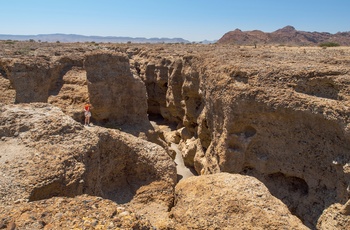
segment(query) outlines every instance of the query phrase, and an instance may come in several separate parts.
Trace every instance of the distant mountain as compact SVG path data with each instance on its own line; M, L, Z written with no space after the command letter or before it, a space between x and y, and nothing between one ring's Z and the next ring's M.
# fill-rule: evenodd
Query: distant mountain
M95 42L100 43L98 42L125 43L129 42L136 43L190 43L190 41L180 38L153 38L135 37L137 38L129 37L103 36L88 36L72 34L50 34L28 35L10 35L0 34L0 40L20 40L18 41L32 40L44 42L58 42L56 41L63 42Z
M202 40L204 41L200 41L199 43L204 44L212 44L217 42L217 40Z
M271 33L266 33L262 31L258 30L248 31L242 31L238 29L229 32L222 36L216 43L223 44L235 44L242 45L265 44L270 44L293 45L317 45L321 43L328 42L334 42L340 44L338 45L350 46L350 32L339 32L335 34L324 32L313 32L299 31L291 26L287 26L283 28L275 31Z

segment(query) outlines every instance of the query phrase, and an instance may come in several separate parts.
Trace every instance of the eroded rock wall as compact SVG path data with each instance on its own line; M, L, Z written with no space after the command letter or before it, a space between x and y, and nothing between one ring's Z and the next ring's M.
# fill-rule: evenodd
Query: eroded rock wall
M1 59L0 72L3 82L16 90L17 102L48 101L63 108L69 108L68 103L61 103L65 95L67 100L73 99L73 94L67 97L68 88L77 91L72 85L83 83L80 95L72 104L79 108L84 100L90 99L93 106L93 118L102 123L112 121L119 124L126 123L135 128L134 133L139 133L143 123L146 127L142 130L150 130L147 113L159 115L168 121L176 123L177 142L182 151L187 165L194 168L200 174L211 174L225 172L251 175L264 182L273 195L279 198L310 228L315 228L317 221L323 210L334 203L344 204L348 199L350 150L349 99L350 87L349 48L324 49L303 47L245 47L210 45L168 45L144 46L131 44L123 48L110 45L100 46L100 51L87 54L84 66L77 62L73 65L57 64L62 57L37 59L30 61L26 59ZM138 191L130 189L125 201L134 194L139 194L140 201L146 201L150 190L165 186L156 180L145 186L142 182ZM114 183L119 186L127 185L126 181L149 180L141 176L111 183L99 181L98 184L107 184L104 191L87 185L90 194L109 194L115 192L107 186ZM103 154L91 154L91 162L104 162L99 158L108 159L114 147L128 153L130 143L124 145L117 141L118 145L108 146ZM102 140L120 139L122 135L100 131L95 136ZM164 143L156 137L152 139L164 147ZM99 171L94 171L90 177L96 179ZM62 180L51 188L60 188ZM107 170L111 176L118 176L115 172ZM125 166L122 170L136 170ZM88 87L83 82L86 74ZM28 146L16 145L22 150ZM161 198L168 204L169 198ZM100 175L107 181L109 176ZM4 92L3 97L12 95ZM31 126L20 130L33 129ZM81 189L80 183L74 184ZM24 87L21 82L29 86Z
M324 208L335 202L346 202L349 197L347 190L350 179L348 164L349 160L349 135L345 132L343 122L324 117L322 112L300 111L299 108L287 109L286 107L274 108L259 100L261 95L250 95L246 92L247 96L242 98L238 97L227 100L230 104L222 106L226 109L224 118L213 122L221 124L216 131L221 134L214 138L206 154L207 170L212 173L221 171L235 173L241 173L255 176L265 183L273 194L287 203L293 212L304 219L309 225L313 225ZM275 106L280 103L285 103L304 100L301 98L283 98L283 102L278 102L275 97L271 97L269 102L275 101ZM303 105L307 106L309 102L305 100ZM327 108L335 111L335 108ZM309 104L314 105L314 101Z
M287 72L275 72L265 76L263 72L255 72L251 70L230 72L217 77L217 82L223 81L227 84L213 85L208 89L216 89L210 95L211 102L207 103L208 124L214 135L211 143L203 159L206 173L227 172L253 175L265 183L273 194L287 204L292 212L297 215L310 227L315 225L324 208L335 202L345 203L349 198L348 188L350 180L348 164L350 160L349 110L349 103L345 100L335 100L334 91L319 90L324 94L305 92L301 93L294 88L293 82L297 82L306 75L296 67L292 76ZM334 72L330 66L316 74L326 79L346 78L346 71L338 70L338 76L330 77ZM344 90L348 90L349 85L344 84L336 94L343 95ZM325 87L320 79L318 88ZM273 75L275 83L269 81ZM222 94L229 91L231 94ZM292 86L288 88L289 81Z
M349 173L350 151L349 118L349 67L346 60L346 52L342 50L326 51L311 49L306 51L290 50L256 51L245 48L225 50L225 47L215 47L218 51L216 56L209 52L196 55L181 54L171 62L180 70L175 74L169 71L166 97L168 113L162 117L179 123L181 138L179 146L188 165L195 168L198 173L208 174L226 172L253 175L265 183L273 194L287 204L291 211L298 216L310 227L314 227L323 210L330 205L337 202L344 203L349 199L348 187L350 182ZM175 105L179 106L181 113L172 112ZM283 57L287 60L284 62L278 61ZM338 67L331 64L338 63Z
M87 72L88 88L90 101L93 107L92 114L95 120L105 123L111 121L120 125L124 124L128 124L131 126L136 126L148 121L147 114L147 107L146 88L141 79L131 73L128 57L124 54L112 52L98 52L87 55L84 63L84 67Z
M21 61L19 62L12 60L6 65L7 76L16 91L15 103L43 102L47 102L47 100L51 83L50 74L50 65L46 62L29 62L25 63Z
M61 108L66 113L78 121L82 121L82 105L88 101L88 97L85 70L82 69L83 64L83 60L82 56L74 54L66 56L61 56L57 54L59 56L36 56L29 58L9 58L0 60L0 70L1 74L0 78L2 90L1 103L8 104L17 103L48 102Z

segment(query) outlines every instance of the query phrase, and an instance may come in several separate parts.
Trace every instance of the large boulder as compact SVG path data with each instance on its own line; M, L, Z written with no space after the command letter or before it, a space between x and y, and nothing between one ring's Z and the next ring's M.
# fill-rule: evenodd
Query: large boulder
M1 207L11 206L16 202L25 202L46 199L56 196L72 197L82 194L88 194L109 199L119 203L130 203L145 215L157 213L164 215L173 203L173 192L176 181L176 170L174 162L160 146L119 131L100 127L84 127L62 112L59 108L47 104L40 103L36 104L2 105L0 111L0 170L2 174L0 181Z
M98 151L97 147L99 141L97 136L92 134L81 125L66 115L58 108L43 103L35 104L3 105L0 110L0 135L1 139L0 144L1 161L0 170L4 175L0 178L0 189L2 194L0 203L7 204L19 199L35 200L48 198L54 196L72 196L83 193L85 180L86 166L83 160Z
M307 229L298 218L291 214L285 204L270 194L268 190L263 184L253 177L223 173L208 175L188 178L180 181L177 185L175 191L176 194L175 205L171 211L171 216L175 223L176 229Z
M337 203L330 206L325 209L322 214L318 220L317 225L317 229L321 230L325 230L332 229L337 230L350 229L350 200L344 205Z

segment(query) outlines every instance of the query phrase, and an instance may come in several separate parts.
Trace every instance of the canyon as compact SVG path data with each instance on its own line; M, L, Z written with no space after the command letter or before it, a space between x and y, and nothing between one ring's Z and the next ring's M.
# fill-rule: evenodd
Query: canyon
M350 227L350 47L329 48L267 45L247 46L228 44L139 44L18 42L0 41L0 174L0 229L67 229L78 228L113 229L118 228L143 229L346 229ZM92 126L84 126L83 104L90 102L92 106ZM175 162L176 153L181 153L184 165L191 171L191 175L181 176Z

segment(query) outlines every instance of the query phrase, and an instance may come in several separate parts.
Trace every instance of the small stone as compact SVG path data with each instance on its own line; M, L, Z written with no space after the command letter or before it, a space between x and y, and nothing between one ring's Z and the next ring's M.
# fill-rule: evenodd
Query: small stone
M16 224L13 222L12 222L8 224L7 229L10 230L15 230L16 228Z
M56 218L60 219L63 215L63 213L58 213L55 215L55 219Z
M97 227L98 221L94 219L93 221L92 219L91 225L95 227L96 225Z
M22 202L24 200L21 199L19 199L13 202L16 204L18 204Z
M39 224L42 228L43 227L46 225L46 222L45 222L41 220L40 219Z
M112 222L108 225L108 229L113 229L115 226L113 222Z
M119 214L120 218L121 217L130 215L131 214L127 211L125 211Z

